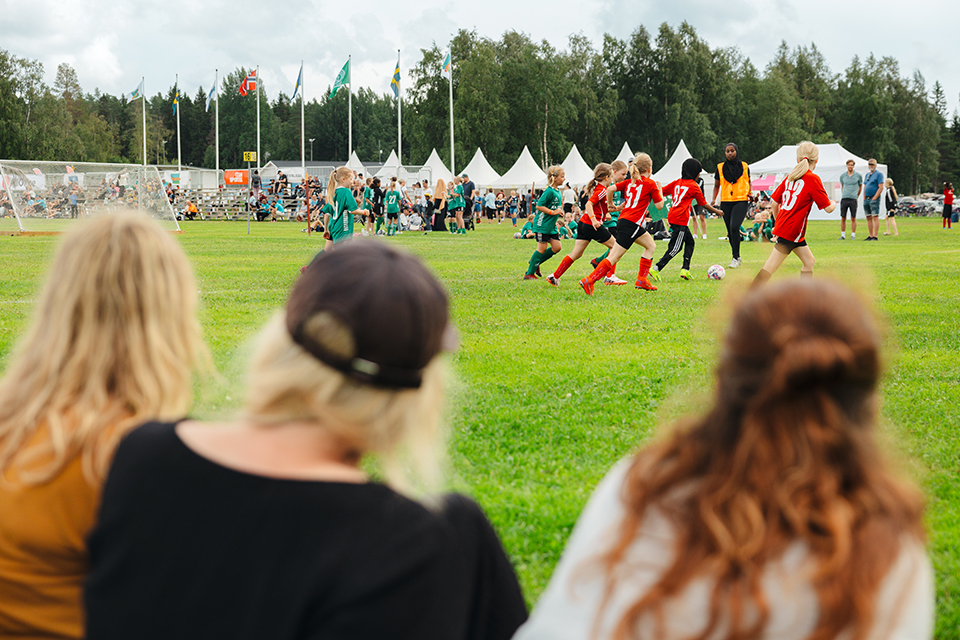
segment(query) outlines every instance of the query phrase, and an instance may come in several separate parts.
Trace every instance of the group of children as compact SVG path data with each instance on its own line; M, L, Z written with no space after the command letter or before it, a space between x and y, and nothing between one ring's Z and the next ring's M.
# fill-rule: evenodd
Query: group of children
M628 166L622 162L597 164L587 190L590 194L578 223L574 248L546 279L553 286L559 286L560 278L583 254L591 241L604 245L608 251L590 263L594 270L579 282L585 293L592 296L595 284L602 279L608 285L627 284L615 275L616 265L633 245L638 244L643 248L635 288L653 291L657 289L651 280L661 281L660 274L670 261L683 250L682 279L691 280L690 265L694 251L696 234L689 228L693 204L720 216L724 213L708 203L697 180L702 170L701 162L692 158L683 162L680 178L662 187L652 179L652 160L647 153L638 153ZM813 172L818 160L818 149L813 143L804 141L797 148L797 165L773 193L771 211L755 224L755 234L776 240L774 250L754 280L755 286L765 282L779 267L790 253L795 253L802 262L801 275L811 276L815 260L805 240L807 219L814 204L829 213L837 206L827 195L820 178ZM523 278L527 281L541 277L540 266L561 250L559 230L562 200L558 186L564 183L564 169L554 165L547 172L548 186L537 202L532 229L537 243ZM667 249L655 266L652 261L655 249L655 241L644 225L650 205L658 209L665 208L664 192L672 196L667 221L670 227L670 238Z

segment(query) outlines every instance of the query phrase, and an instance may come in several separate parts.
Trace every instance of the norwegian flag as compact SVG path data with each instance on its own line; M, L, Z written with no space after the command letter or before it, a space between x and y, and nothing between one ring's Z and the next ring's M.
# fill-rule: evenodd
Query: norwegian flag
M255 69L243 80L239 88L240 95L245 96L250 92L256 91L257 87L257 78L256 76L257 72Z

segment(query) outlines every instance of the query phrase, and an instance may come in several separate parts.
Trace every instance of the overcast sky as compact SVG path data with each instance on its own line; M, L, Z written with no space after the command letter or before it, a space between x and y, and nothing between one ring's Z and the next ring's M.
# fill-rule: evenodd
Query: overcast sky
M132 91L144 75L148 96L171 87L178 73L182 89L194 97L198 87L209 88L217 68L222 76L238 67L260 67L265 89L272 99L281 91L292 94L301 59L305 62L306 99L322 96L348 56L352 54L354 84L386 93L399 48L402 77L420 57L420 50L436 43L443 49L459 28L476 29L480 35L496 39L507 29L518 30L565 50L569 34L582 32L600 49L605 32L624 40L641 24L654 34L663 21L676 27L687 20L712 47L736 46L762 70L783 39L791 47L816 43L835 73L841 73L855 56L891 56L899 60L902 76L919 69L931 87L935 79L945 85L950 111L957 109L960 90L960 3L955 0L840 2L823 0L780 2L765 0L675 0L671 2L591 0L449 2L433 0L405 3L371 0L354 3L289 0L285 2L250 2L246 0L166 0L162 2L83 0L0 0L0 48L44 63L47 82L52 84L58 64L66 61L76 69L83 89L117 95ZM942 25L956 25L950 32Z

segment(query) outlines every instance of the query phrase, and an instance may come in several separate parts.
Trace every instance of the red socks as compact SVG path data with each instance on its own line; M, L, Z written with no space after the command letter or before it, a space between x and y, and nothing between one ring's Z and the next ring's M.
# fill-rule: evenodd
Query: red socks
M554 278L559 279L565 272L574 262L569 256L565 256L553 274Z
M595 283L601 279L612 270L612 266L608 259L605 258L600 262L596 268L586 279L591 283Z
M652 264L652 259L641 258L639 267L638 276L638 280L647 280Z

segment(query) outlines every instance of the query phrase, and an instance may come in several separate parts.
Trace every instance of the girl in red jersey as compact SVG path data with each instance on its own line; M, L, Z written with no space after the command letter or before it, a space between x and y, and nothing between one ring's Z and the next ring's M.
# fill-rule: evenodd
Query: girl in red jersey
M808 216L814 204L829 214L835 210L836 203L829 198L818 175L812 173L818 162L819 154L817 146L813 142L803 141L797 147L797 165L777 188L772 195L773 206L772 211L776 221L773 231L776 241L774 249L763 267L756 277L752 286L756 287L770 278L790 253L795 253L802 262L801 276L812 276L815 259L804 238Z
M690 264L694 251L696 233L691 232L689 226L693 202L717 215L722 215L722 212L707 203L697 182L702 168L701 164L697 159L689 158L682 163L681 178L670 183L662 191L673 194L672 202L668 217L671 233L671 237L666 252L649 273L654 280L660 280L659 274L669 261L679 253L680 249L684 248L683 265L679 277L690 281Z
M633 244L639 244L644 247L635 288L650 290L656 290L648 278L656 243L652 237L642 226L651 200L657 208L663 208L663 196L657 183L651 179L652 161L647 153L638 153L630 166L630 179L618 183L608 189L608 197L614 192L622 192L624 196L624 207L619 216L616 231L616 243L607 258L603 259L592 273L580 281L581 286L588 295L592 295L594 284L606 275Z
M592 194L585 205L585 211L578 221L576 240L572 252L565 256L554 273L547 276L547 281L554 286L558 286L560 277L574 262L580 258L591 241L596 241L609 249L614 246L614 239L611 234L602 224L608 213L607 187L609 186L613 172L610 164L602 163L595 167L593 180L587 185L587 191ZM619 283L626 284L621 279Z
M947 229L952 229L952 209L954 194L952 183L948 182L944 182L944 201L942 217L942 228Z

